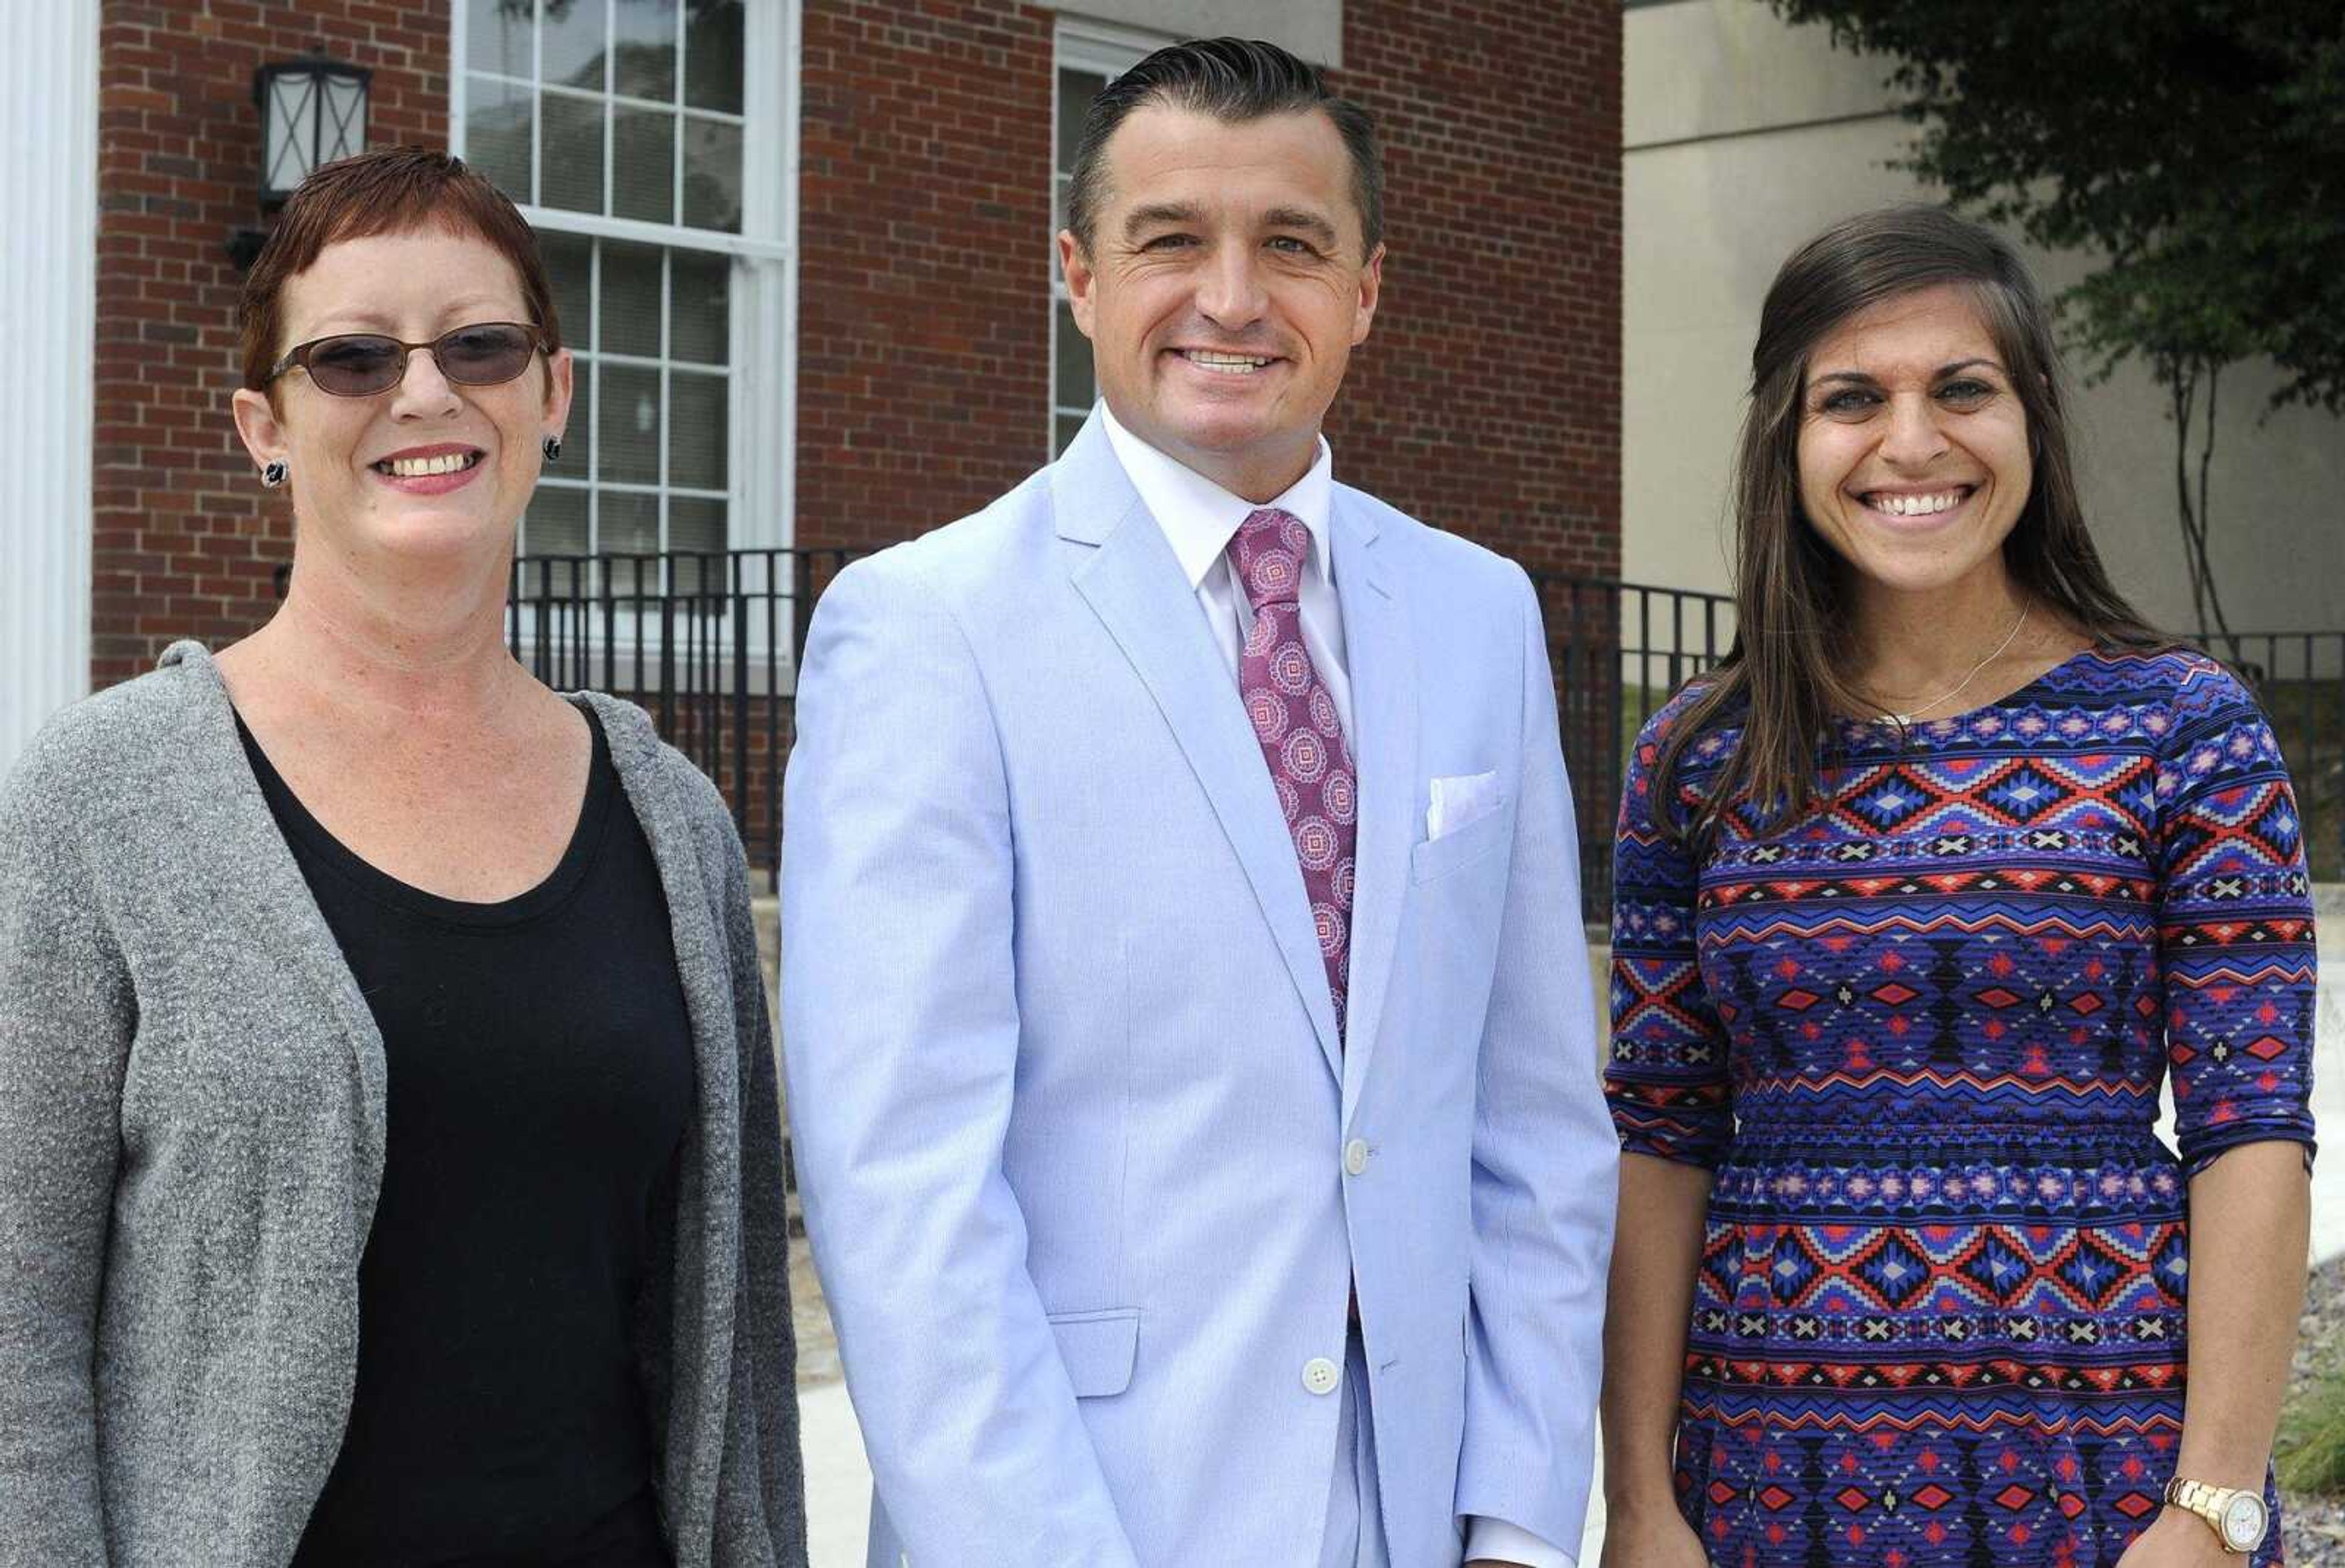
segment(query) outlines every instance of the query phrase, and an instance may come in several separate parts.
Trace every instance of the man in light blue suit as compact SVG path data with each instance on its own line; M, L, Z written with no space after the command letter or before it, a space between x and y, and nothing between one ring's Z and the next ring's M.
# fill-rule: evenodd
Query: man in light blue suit
M1088 121L1059 251L1104 399L1062 460L981 512L848 568L819 603L800 673L783 879L785 1051L806 1217L877 1482L870 1563L923 1568L1453 1568L1461 1562L1570 1564L1587 1506L1617 1153L1600 1095L1570 810L1539 610L1519 568L1335 482L1320 423L1378 303L1381 183L1372 128L1306 66L1267 46L1221 40L1161 50L1101 95Z

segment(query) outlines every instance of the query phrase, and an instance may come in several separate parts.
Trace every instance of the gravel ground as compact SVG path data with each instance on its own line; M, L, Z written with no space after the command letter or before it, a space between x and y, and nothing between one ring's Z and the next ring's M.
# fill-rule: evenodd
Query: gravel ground
M2345 1357L2345 1257L2340 1257L2314 1270L2309 1281L2290 1384L2290 1397L2309 1385L2318 1368L2335 1369ZM2345 1568L2345 1498L2283 1493L2282 1527L2286 1563L2292 1568Z

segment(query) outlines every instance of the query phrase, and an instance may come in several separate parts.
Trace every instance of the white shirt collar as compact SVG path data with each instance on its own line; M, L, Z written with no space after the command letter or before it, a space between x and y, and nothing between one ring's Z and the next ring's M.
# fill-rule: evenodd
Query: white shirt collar
M1098 410L1112 449L1137 492L1168 540L1193 591L1221 558L1246 517L1259 508L1156 449L1121 425L1102 400ZM1328 518L1332 501L1332 452L1324 436L1317 438L1315 461L1301 480L1266 504L1292 513L1308 528L1313 541L1310 568L1324 583L1333 582Z

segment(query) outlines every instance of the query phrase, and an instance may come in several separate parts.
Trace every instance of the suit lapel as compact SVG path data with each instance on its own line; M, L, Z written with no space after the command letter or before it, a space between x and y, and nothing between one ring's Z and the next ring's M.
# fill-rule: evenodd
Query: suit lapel
M1359 801L1348 982L1349 1013L1342 1102L1347 1127L1376 1045L1405 897L1416 798L1416 671L1406 612L1397 594L1397 574L1386 551L1378 550L1379 525L1339 489L1331 518L1335 578L1352 697L1352 740Z
M1052 473L1053 504L1061 537L1097 547L1073 567L1072 581L1142 680L1179 744L1235 853L1310 1017L1331 1071L1342 1078L1342 1057L1326 977L1294 850L1258 742L1173 550L1132 489L1095 416Z

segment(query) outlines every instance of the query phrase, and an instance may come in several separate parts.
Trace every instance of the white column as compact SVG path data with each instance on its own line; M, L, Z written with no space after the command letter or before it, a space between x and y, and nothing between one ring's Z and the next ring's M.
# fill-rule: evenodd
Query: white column
M0 212L5 212L10 238L0 250L0 344L17 392L10 413L12 457L0 481L0 774L5 774L46 717L88 690L90 656L98 0L58 0L56 4L9 5L9 47L0 51Z

